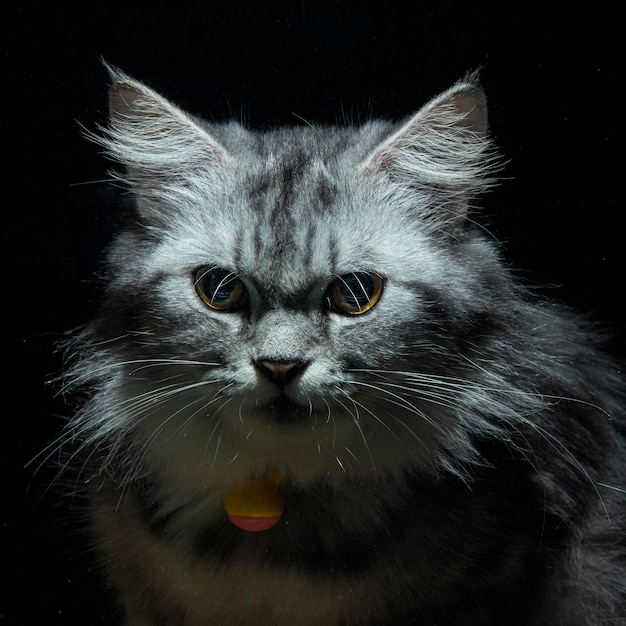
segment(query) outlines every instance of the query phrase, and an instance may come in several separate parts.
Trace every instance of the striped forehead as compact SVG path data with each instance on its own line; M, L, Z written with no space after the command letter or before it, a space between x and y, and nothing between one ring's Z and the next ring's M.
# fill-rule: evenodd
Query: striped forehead
M240 224L237 245L239 256L237 263L244 272L274 276L278 274L293 278L297 271L302 278L308 274L331 274L335 263L333 259L333 229L328 227L338 198L337 185L327 172L322 162L296 146L280 158L249 174L245 186L245 206L248 220Z

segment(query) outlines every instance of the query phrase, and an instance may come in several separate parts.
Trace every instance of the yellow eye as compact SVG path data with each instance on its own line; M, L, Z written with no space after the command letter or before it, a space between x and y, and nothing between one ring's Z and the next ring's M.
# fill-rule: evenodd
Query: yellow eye
M329 285L326 296L331 310L346 315L360 315L372 309L380 299L383 289L383 279L376 274L363 272L353 272L338 277Z
M204 303L212 309L219 311L231 312L239 309L248 302L248 292L242 280L234 273L228 270L220 268L203 266L197 269L194 274L194 286L198 295Z

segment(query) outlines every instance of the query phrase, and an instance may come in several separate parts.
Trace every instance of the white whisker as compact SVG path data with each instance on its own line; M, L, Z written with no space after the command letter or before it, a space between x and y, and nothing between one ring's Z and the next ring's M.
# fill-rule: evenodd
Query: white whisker
M211 465L211 469L213 469L215 465L217 458L219 450L222 437L222 435L218 433L218 438L216 443L215 450L213 458Z
M356 404L349 395L343 397L345 397L353 403L355 411L354 413L344 404L340 401L336 400L346 411L351 417L353 422L357 429L363 442L365 449L372 464L372 466L376 466L370 450L368 442L359 420L358 406Z
M343 471L344 473L348 473L347 472L343 464L339 458L340 457L335 457L335 459L337 463Z

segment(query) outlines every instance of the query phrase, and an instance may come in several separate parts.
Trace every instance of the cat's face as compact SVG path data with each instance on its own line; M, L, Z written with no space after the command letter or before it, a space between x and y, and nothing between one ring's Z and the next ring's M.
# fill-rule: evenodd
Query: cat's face
M140 84L119 75L112 97L114 129L104 143L127 166L138 209L138 223L121 234L111 254L111 283L104 312L93 327L116 374L115 392L108 393L118 408L116 428L131 433L143 459L170 464L185 478L208 474L242 476L272 467L298 481L399 468L432 461L458 428L456 414L472 384L465 376L470 331L486 323L491 286L500 280L499 266L487 245L467 229L466 206L479 183L468 165L485 150L481 94L470 84L461 84L428 106L401 128L376 122L358 129L319 128L285 129L263 134L249 132L236 125L202 126ZM444 150L427 145L448 126L449 137L439 138Z

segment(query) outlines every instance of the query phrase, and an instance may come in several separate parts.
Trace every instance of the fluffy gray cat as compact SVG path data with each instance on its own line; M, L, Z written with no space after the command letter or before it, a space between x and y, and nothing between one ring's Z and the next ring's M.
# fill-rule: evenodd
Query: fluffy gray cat
M66 381L82 398L65 436L89 501L90 529L106 575L118 593L126 626L337 625L503 626L526 625L595 626L626 621L624 373L597 348L595 335L585 322L559 306L539 300L516 281L500 259L497 245L467 216L478 195L493 183L497 162L487 132L486 102L475 76L468 76L402 123L371 121L359 127L302 126L255 133L237 123L211 124L186 113L141 83L111 68L110 124L96 139L120 165L137 213L112 244L108 261L107 288L99 316L69 344L75 361Z

